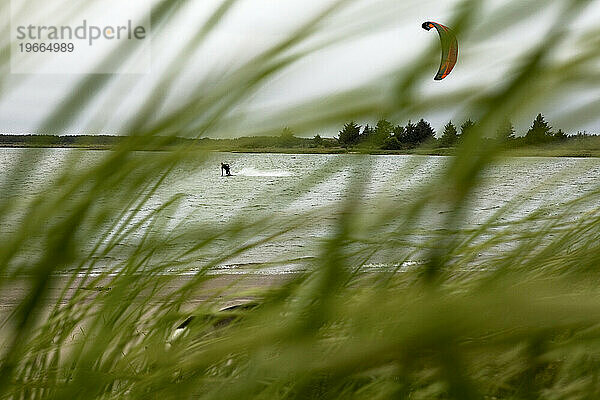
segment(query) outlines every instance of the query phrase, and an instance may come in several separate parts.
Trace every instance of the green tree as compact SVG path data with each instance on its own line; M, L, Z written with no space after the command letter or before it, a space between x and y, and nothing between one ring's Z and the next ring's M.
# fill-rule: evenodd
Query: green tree
M373 127L367 124L363 130L360 136L360 143L364 146L368 148L381 148L384 142L390 135L388 134L377 133L377 127Z
M397 138L400 143L405 145L408 147L412 147L417 142L417 138L416 125L409 120L406 126L402 128L403 127L398 127L397 131L394 136Z
M394 127L392 123L385 119L380 119L377 123L375 127L374 132L369 142L376 147L381 147L388 138L392 136Z
M398 150L409 147L406 141L405 132L406 134L405 128L399 125L392 127L391 134L388 135L382 144L382 148L388 150Z
M390 150L399 150L403 148L402 144L399 142L398 138L394 136L389 136L391 137L386 138L382 146L383 149Z
M404 137L406 133L406 130L403 126L399 125L398 125L393 128L392 135L399 139L403 138Z
M440 140L440 147L451 147L455 145L458 140L458 132L456 126L450 121L444 126L444 131Z
M294 133L292 129L286 126L283 129L280 136L283 138L289 138L294 137Z
M353 121L346 124L343 129L339 132L338 141L342 147L349 147L354 146L358 144L360 140L361 127Z
M568 137L564 131L561 130L563 129L559 129L554 135L554 140L559 141L565 141L569 138Z
M540 112L534 120L532 124L525 137L525 143L531 144L546 143L552 141L553 137L552 131L552 127L545 121L544 117Z
M405 127L396 127L394 135L404 147L414 147L431 140L435 140L435 132L429 123L422 118L417 124L412 123L410 120Z
M280 136L278 140L278 144L276 145L283 147L294 147L298 145L299 143L299 139L294 136L294 134L293 130L288 127L284 127Z
M427 120L421 119L416 126L416 140L414 145L419 145L424 143L429 142L435 139L435 131Z
M467 137L464 135L468 135L474 129L475 125L475 123L470 119L466 120L461 126L461 136L462 138Z
M499 141L506 142L510 142L516 139L516 132L514 127L511 121L507 120L502 123L498 129L497 133L497 137Z
M389 121L385 119L382 119L377 122L375 129L375 134L379 136L383 136L385 138L391 136L394 128L393 124Z
M367 124L361 132L359 141L362 143L362 142L366 142L368 143L372 140L375 133L375 129L369 125Z
M392 136L401 137L405 132L406 131L402 125L396 125L392 130Z
M318 147L322 147L323 145L323 138L318 134L312 139L313 143L313 146Z

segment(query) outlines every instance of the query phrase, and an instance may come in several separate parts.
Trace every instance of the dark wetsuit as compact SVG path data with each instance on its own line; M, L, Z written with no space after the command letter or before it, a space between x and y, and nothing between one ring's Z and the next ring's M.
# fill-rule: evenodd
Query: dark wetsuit
M226 177L227 176L231 176L230 167L228 164L221 163L221 170L222 176L223 176L225 172Z

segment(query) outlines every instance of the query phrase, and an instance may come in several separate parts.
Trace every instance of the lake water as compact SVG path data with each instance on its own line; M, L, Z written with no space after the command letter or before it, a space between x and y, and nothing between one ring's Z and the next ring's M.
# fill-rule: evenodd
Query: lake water
M284 273L298 267L296 260L309 259L318 254L322 243L331 233L339 206L347 199L350 176L357 176L365 182L366 188L353 206L362 208L363 218L378 214L382 207L399 207L411 201L416 188L440 176L442 170L452 159L445 157L411 156L315 155L249 154L213 153L205 163L196 165L188 163L178 167L145 207L142 213L149 213L173 195L182 194L180 207L170 218L172 227L186 219L196 223L214 227L223 226L242 216L250 221L268 215L274 218L300 216L312 210L320 209L321 213L302 227L224 261L215 269L222 273L234 273L262 263L279 262L267 271L271 273ZM485 184L475 192L465 217L466 223L477 227L503 205L517 196L524 196L526 201L507 218L518 218L528 214L545 204L559 204L596 189L600 183L600 159L548 158L516 158L501 161L484 172ZM93 151L70 149L0 149L0 185L11 183L5 171L12 169L19 155L36 161L22 166L22 174L14 191L0 193L0 199L18 196L19 200L25 202L45 190L69 155L80 154L82 166L91 165L106 155L105 151ZM429 222L432 228L447 210L440 204L439 209L433 210ZM231 164L233 177L221 177L219 162ZM4 234L14 231L16 226L7 221L2 227ZM150 159L160 153L140 152L135 156ZM207 254L205 259L198 259L199 266L213 258L216 254ZM225 241L220 244L230 250L238 244ZM543 182L547 183L533 193L527 193L531 188ZM314 174L314 183L307 188L303 183ZM386 261L374 259L374 263ZM121 246L132 245L125 242Z

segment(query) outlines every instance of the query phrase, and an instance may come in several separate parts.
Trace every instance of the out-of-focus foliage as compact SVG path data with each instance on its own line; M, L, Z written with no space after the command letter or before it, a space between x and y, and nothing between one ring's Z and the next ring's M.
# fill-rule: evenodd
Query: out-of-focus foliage
M138 137L152 138L158 147L175 136L194 137L235 128L244 115L238 108L278 73L314 51L393 21L388 8L395 2L336 1L268 49L230 69L200 76L190 95L162 110L175 76L187 67L186 57L175 57L154 89L123 125L128 137L89 168L76 168L76 155L29 199L21 199L24 163L32 169L40 159L23 156L1 174L0 227L9 222L17 229L0 231L0 298L14 300L2 303L0 330L0 398L204 398L227 399L254 398L404 398L423 399L538 398L555 399L598 398L600 298L600 217L597 190L569 203L545 208L516 220L504 219L523 199L515 199L478 227L465 225L469 198L480 183L481 171L499 156L500 143L482 140L487 132L497 132L506 120L571 86L597 86L598 31L570 33L569 26L592 2L579 0L504 2L492 15L482 14L481 1L465 0L456 8L455 19L447 23L474 44L499 35L532 17L542 7L558 10L542 41L517 61L501 83L485 88L466 85L438 97L419 96L419 85L430 78L428 68L434 49L428 50L394 73L347 92L264 115L250 125L257 134L279 134L284 123L296 132L309 132L341 121L385 118L402 120L459 106L479 121L464 138L443 176L430 177L405 204L382 205L366 222L356 204L366 188L358 173L350 182L336 217L336 229L323 245L321 256L307 264L307 272L294 275L284 284L253 294L260 306L226 315L212 314L232 290L208 290L215 277L208 273L223 262L322 216L323 210L313 209L298 219L271 212L250 219L241 215L216 227L192 219L169 225L181 196L174 195L149 215L145 207L173 170L183 163L203 163L204 152L181 145L150 159L135 156ZM83 76L71 95L49 117L40 132L61 132L102 95L115 95L110 75ZM238 2L227 0L189 37L181 55L200 46ZM159 0L152 10L153 35L165 35L172 16L187 10L185 1ZM362 269L374 254L389 253L389 263L398 269L374 274ZM579 55L567 61L551 56L573 34L578 35ZM326 179L331 169L316 171L301 182L301 189L308 190ZM442 207L447 210L436 229L425 230L421 224ZM170 341L175 328L191 314L196 316L185 335ZM182 285L170 272L175 268L197 272ZM598 117L588 104L570 113L582 119ZM125 58L119 51L104 62L113 63ZM8 69L7 51L2 51L1 68ZM215 243L230 243L214 252ZM105 262L104 274L93 274ZM133 246L118 246L127 239Z

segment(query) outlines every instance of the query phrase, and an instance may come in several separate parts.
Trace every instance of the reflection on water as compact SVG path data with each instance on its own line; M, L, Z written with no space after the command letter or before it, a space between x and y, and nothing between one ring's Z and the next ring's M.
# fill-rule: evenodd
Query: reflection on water
M301 215L307 211L318 209L325 210L312 220L305 220L305 226L224 262L217 270L229 272L250 268L257 263L275 262L269 272L288 272L295 267L293 260L298 260L298 265L316 255L320 241L327 237L335 217L336 208L348 195L348 184L351 173L359 174L366 182L366 191L356 203L367 219L385 207L401 207L414 196L414 190L421 185L431 182L451 159L443 157L413 156L315 155L248 154L214 153L210 155L206 163L187 163L178 167L142 211L147 214L175 194L183 193L183 201L175 214L171 216L170 226L175 227L184 219L214 227L226 224L241 215L250 220L268 215L275 217ZM483 173L485 185L474 192L465 217L468 224L478 225L516 196L525 196L526 201L509 216L516 218L526 215L544 204L558 204L575 198L596 188L600 182L600 159L546 158L515 158L500 162ZM18 179L10 193L0 193L3 198L18 196L19 201L25 202L46 190L52 190L53 179L68 155L78 154L82 166L91 165L103 156L104 152L66 149L37 150L0 149L0 180L0 185L6 185L8 179ZM5 173L16 165L19 155L32 162L18 165L24 175L16 178ZM220 177L220 162L231 164L233 177ZM431 215L431 223L448 211L441 208ZM157 157L156 153L140 152L135 156L148 158ZM15 229L9 223L2 227L5 233ZM529 193L530 188L545 182L539 189ZM287 260L283 266L276 264L277 260Z

